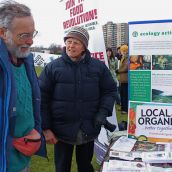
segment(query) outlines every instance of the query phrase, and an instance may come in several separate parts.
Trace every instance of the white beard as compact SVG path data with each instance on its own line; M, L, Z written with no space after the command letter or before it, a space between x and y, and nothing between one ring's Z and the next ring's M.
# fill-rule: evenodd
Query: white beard
M11 55L16 57L17 58L25 58L30 54L30 50L29 48L26 52L22 52L21 49L22 48L27 48L31 47L25 44L21 46L16 46L16 45L12 39L12 36L10 32L8 30L7 32L7 38L8 38L6 42L7 48L11 54Z

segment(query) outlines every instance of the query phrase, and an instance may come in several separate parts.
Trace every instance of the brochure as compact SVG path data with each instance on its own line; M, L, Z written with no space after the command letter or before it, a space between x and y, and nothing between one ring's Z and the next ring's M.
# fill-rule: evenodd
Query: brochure
M130 152L135 144L136 142L136 140L134 139L127 138L127 136L122 136L112 145L111 149L114 150L119 151L123 150L125 152Z

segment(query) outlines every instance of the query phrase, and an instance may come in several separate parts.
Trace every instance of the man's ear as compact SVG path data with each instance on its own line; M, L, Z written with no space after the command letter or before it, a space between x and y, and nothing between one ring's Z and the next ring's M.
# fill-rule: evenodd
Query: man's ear
M0 39L1 37L4 41L6 38L6 29L2 27L2 29L0 26Z

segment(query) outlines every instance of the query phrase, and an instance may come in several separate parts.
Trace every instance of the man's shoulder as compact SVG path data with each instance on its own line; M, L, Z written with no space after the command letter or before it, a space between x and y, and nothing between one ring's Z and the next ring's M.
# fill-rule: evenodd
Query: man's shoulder
M92 63L101 65L105 63L104 62L100 60L93 57L91 57L91 61Z
M52 67L57 67L64 66L64 61L61 55L60 57L59 57L55 59L46 65L49 67L51 66Z
M95 67L97 67L101 69L107 68L106 67L105 62L98 59L96 59L92 57L90 61L90 64Z

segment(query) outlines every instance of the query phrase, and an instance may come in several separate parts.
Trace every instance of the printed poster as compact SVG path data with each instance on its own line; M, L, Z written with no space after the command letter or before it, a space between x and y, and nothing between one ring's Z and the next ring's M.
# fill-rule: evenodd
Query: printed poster
M129 117L128 136L131 137L142 140L155 141L171 141L172 135L171 129L172 119L172 52L172 20L161 20L159 21L149 21L133 22L129 22Z
M172 140L172 108L171 104L150 103L142 102L130 102L129 117L128 135L130 138L134 138L141 141L162 142L171 142Z

